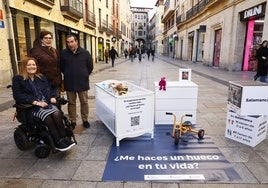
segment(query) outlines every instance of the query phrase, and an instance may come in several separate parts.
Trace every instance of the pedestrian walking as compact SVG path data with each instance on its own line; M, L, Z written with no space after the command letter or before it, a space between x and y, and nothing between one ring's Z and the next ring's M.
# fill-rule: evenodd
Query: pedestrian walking
M262 82L266 82L267 70L268 54L268 50L267 46L268 42L267 40L264 40L261 45L259 49L257 50L257 54L256 54L258 61L257 68L257 72L255 76L254 75L254 80L257 80L259 76L260 77L260 81Z
M128 50L126 48L124 51L125 59L127 59L128 54Z
M66 40L67 42L67 48L61 52L60 57L61 70L64 76L64 84L67 96L68 102L68 111L71 122L72 127L75 128L76 124L76 100L78 95L80 103L80 108L81 116L83 123L83 127L87 128L91 127L88 121L89 106L88 108L88 99L89 81L89 77L93 69L93 65L92 58L91 54L85 49L79 46L77 37L74 35L68 35Z
M152 59L152 61L154 61L155 51L153 48L151 51Z
M132 63L135 57L135 53L136 55L135 51L136 50L132 48L134 47L130 47L129 50L128 54L129 52L129 57L131 60Z
M41 31L40 34L39 39L40 43L39 44L35 42L36 43L30 51L29 57L33 57L36 59L41 73L46 76L49 82L51 93L54 97L59 97L62 80L61 71L60 72L59 54L57 50L53 47L52 48L53 37L53 33L49 31Z
M148 48L147 50L147 54L148 60L150 60L151 48Z
M106 64L108 64L109 54L109 48L106 48L104 53L105 59Z
M139 48L137 49L138 57L139 62L141 62L142 58L142 52L141 48Z
M109 52L112 64L112 67L114 67L115 59L117 55L118 58L118 53L117 52L112 45L110 52Z

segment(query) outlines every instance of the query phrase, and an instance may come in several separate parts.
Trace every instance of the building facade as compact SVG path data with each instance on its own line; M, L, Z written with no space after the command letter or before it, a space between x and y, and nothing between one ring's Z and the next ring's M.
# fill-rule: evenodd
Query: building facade
M163 6L164 0L158 0L155 5L156 7L156 11L152 18L150 20L149 35L149 39L152 45L152 49L156 50L155 51L155 53L163 54L163 37L164 25L161 21L161 18L163 14L164 10L164 4Z
M153 9L151 8L135 7L131 7L132 17L132 26L133 34L132 39L134 42L133 47L139 49L141 49L143 53L144 53L147 48L150 48L150 44L148 36L149 21L149 17L148 12Z
M176 45L177 39L175 36L176 36L177 30L175 19L176 1L177 0L165 0L164 3L164 10L161 20L164 25L163 38L163 55L175 58L176 57L176 53L175 53L177 49L176 50L177 43Z
M268 34L268 30L267 26L268 18L265 14L267 11L266 0L177 0L175 5L176 9L176 35L178 39L175 45L175 57L179 59L186 60L193 62L201 62L205 65L212 66L231 71L236 71L240 70L247 71L255 71L257 62L256 59L256 49L263 40L267 40Z

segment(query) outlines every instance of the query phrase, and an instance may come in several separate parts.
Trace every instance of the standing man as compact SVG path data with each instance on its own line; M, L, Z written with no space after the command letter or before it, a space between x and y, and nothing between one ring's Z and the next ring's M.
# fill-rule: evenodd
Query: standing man
M60 57L61 70L64 76L64 84L67 96L68 102L68 112L72 127L74 129L76 125L76 100L78 95L80 103L80 108L81 116L83 123L83 127L87 128L91 127L88 121L88 115L89 111L88 102L89 79L89 75L90 75L93 69L92 57L90 53L85 49L79 46L77 37L74 35L68 35L66 40L67 42L67 48L61 52Z
M128 51L129 55L129 56L131 60L132 63L133 61L133 60L136 54L135 51L135 49L133 49L132 45L129 49L129 53Z
M154 60L155 52L154 47L151 51L152 59L153 62Z
M118 57L118 53L117 52L112 45L110 52L109 52L112 63L112 67L114 67L114 64L116 56Z
M148 60L150 60L151 48L148 48L147 50L147 54Z

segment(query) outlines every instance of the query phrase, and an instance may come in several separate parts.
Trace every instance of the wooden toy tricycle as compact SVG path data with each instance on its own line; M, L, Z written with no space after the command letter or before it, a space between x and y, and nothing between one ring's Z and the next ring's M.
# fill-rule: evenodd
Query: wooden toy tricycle
M166 115L173 115L174 120L173 127L172 136L174 139L174 144L178 146L179 140L182 136L184 134L188 132L197 133L199 139L203 139L205 132L203 129L197 130L192 129L192 123L189 121L182 122L185 116L192 117L192 114L185 114L181 116L181 119L179 123L176 122L176 116L175 114L170 112L166 112Z

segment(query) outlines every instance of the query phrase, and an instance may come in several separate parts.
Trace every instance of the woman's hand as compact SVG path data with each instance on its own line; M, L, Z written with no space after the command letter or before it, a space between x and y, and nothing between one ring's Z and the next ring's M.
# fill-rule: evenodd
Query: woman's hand
M56 99L57 98L52 97L50 100L51 103L55 104L57 102Z
M45 102L43 101L39 102L37 102L37 106L39 106L43 108L49 105Z

